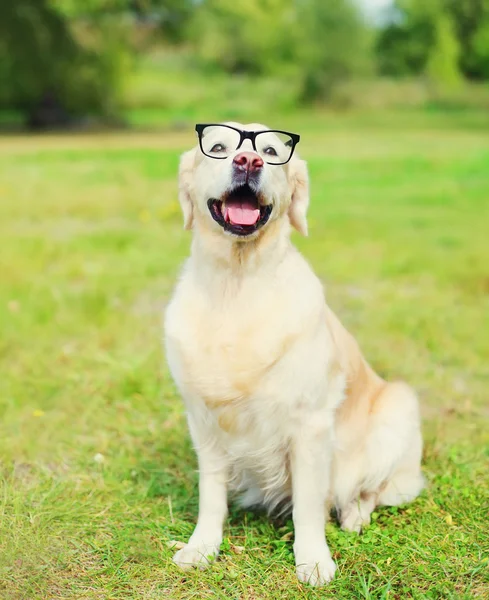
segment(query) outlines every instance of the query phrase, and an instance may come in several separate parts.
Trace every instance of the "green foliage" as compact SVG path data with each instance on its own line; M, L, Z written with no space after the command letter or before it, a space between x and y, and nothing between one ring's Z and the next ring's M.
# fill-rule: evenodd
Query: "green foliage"
M114 113L117 108L117 95L126 57L121 39L122 30L117 22L111 19L98 22L96 27L76 28L50 0L18 0L3 5L0 23L0 105L19 107L28 114L44 102L58 106L69 114L99 113L106 115Z
M444 80L452 86L459 78L458 71L470 79L488 79L489 36L485 33L489 30L489 0L433 0L429 2L422 0L396 0L389 20L380 32L377 42L377 57L380 73L392 75L420 74L427 70L432 78Z
M195 12L192 29L192 34L197 54L201 60L229 73L248 73L257 74L286 73L298 83L302 100L329 99L333 88L354 74L364 73L369 53L366 28L361 20L358 9L348 0L330 0L326 3L321 0L239 0L232 2L225 0L206 0Z
M357 8L348 0L303 0L298 2L297 27L299 31L297 55L302 82L302 99L306 101L321 100L330 100L333 92L338 85L356 75L363 75L368 72L370 64L370 51L368 34L365 26L361 19Z
M483 32L489 27L489 0L444 0L444 5L451 15L456 28L461 50L460 63L462 70L467 77L474 80L488 79L487 73L488 69L487 56L488 52L486 42L482 41L485 36ZM485 49L480 46L484 42Z
M296 41L294 4L293 0L239 0L232 2L225 0L207 0L199 5L194 14L191 30L191 38L194 42L196 53L200 60L229 73L270 73L283 68L284 64L292 60L297 45Z
M459 68L459 61L460 49L451 18L447 13L441 12L437 16L435 23L434 42L429 55L426 72L431 82L436 86L440 86L444 88L455 88L460 85L462 77Z
M396 0L386 25L377 30L364 22L356 0L16 0L3 3L0 24L0 109L20 109L32 123L35 112L59 109L66 120L71 116L91 114L119 115L122 106L133 106L137 93L131 86L138 78L132 67L145 61L144 53L161 56L152 83L145 82L147 91L144 106L167 106L174 103L172 81L183 69L187 78L179 102L189 107L197 96L193 80L228 78L253 101L253 82L256 77L273 79L268 89L287 89L265 100L277 106L303 105L315 102L339 106L358 105L358 98L352 96L352 91L367 83L375 71L384 76L418 76L432 84L425 93L451 93L467 78L481 81L489 79L489 0ZM165 55L175 57L170 81L165 81Z
M159 29L165 38L174 42L181 42L185 36L187 23L195 7L195 0L52 0L53 4L70 20L84 18L90 18L92 23L109 16L118 16L125 15L143 23L150 24Z
M80 53L66 23L47 1L19 0L18 2L4 3L0 23L0 59L2 78L0 88L4 101L25 105L36 101L45 92L59 86L61 81L67 76L70 65L75 64L80 60Z
M489 80L489 17L478 29L472 40L473 57L474 63L478 65L478 73L480 77L486 80Z
M424 5L419 5L414 10L414 3L409 9L397 2L394 6L391 19L388 23L380 32L376 44L378 68L382 75L411 75L423 72L429 55L429 49L432 43L432 27Z

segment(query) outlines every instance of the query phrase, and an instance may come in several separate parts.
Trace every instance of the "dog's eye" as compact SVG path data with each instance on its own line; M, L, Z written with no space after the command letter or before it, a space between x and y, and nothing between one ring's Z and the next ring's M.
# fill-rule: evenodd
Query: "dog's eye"
M212 147L210 151L216 153L225 152L226 150L226 149L224 145L220 143L217 143Z
M273 156L278 156L278 155L275 149L271 146L268 147L264 149L264 151L267 154Z

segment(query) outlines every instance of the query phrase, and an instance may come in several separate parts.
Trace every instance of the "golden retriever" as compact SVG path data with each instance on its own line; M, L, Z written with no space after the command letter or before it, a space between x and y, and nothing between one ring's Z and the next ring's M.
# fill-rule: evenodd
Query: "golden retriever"
M424 486L420 468L422 448L418 402L414 391L404 383L386 383L365 361L354 338L347 332L325 302L322 284L290 241L291 226L307 236L308 178L306 164L293 152L300 136L272 130L260 124L227 123L196 126L200 144L182 156L179 175L179 198L183 212L185 228L193 230L192 249L165 314L165 336L167 360L186 407L190 432L199 460L199 511L197 525L187 545L176 553L173 561L183 568L207 565L219 552L227 510L227 491L239 492L243 506L262 505L270 510L291 507L295 531L294 552L298 579L313 585L322 585L332 580L336 568L325 538L325 520L334 506L343 529L360 532L377 505L396 505L413 500Z

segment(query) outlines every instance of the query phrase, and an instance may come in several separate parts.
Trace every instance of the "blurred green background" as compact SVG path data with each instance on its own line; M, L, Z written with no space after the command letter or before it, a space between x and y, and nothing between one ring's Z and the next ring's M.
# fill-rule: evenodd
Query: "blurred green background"
M0 25L0 118L4 125L24 125L39 129L57 126L84 126L165 122L183 125L201 115L223 118L239 118L265 111L275 114L313 106L337 109L489 109L489 0L258 0L17 0L2 3Z

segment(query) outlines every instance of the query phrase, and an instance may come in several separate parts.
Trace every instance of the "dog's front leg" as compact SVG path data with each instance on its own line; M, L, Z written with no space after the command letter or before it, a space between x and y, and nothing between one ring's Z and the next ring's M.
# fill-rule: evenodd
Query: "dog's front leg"
M198 434L191 425L191 430L198 456L199 470L199 511L197 524L187 545L176 553L173 559L176 564L185 569L195 566L203 568L213 561L219 552L223 534L223 526L228 512L227 499L227 482L228 474L227 461L217 442L209 439L201 439L201 432Z
M311 419L311 423L303 425L292 442L291 455L291 466L293 505L293 518L295 533L294 551L298 580L317 586L325 584L333 579L336 567L325 539L326 505L329 491L331 452L331 436L318 432L317 423Z

